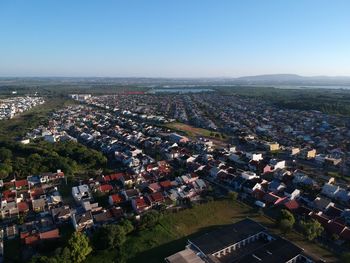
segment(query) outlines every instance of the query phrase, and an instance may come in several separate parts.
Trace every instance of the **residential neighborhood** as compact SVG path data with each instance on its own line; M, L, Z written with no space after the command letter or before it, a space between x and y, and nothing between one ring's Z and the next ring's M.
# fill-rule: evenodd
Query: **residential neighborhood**
M26 111L38 105L42 105L45 101L42 97L32 96L26 96L24 97L12 97L8 98L0 99L0 120L11 119L17 115Z
M182 118L186 112L189 116L202 115L210 97L205 93L184 94L185 100L175 94L170 101L169 96L133 93L111 96L71 95L80 102L53 111L46 125L40 125L26 134L19 142L25 145L30 142L43 141L52 144L72 141L99 151L107 157L113 171L108 173L99 172L96 176L84 176L79 179L68 180L64 170L29 176L25 179L17 180L15 176L10 180L1 181L1 216L3 220L3 240L19 238L26 248L23 253L33 256L34 248L45 242L60 239L66 228L92 236L96 229L107 224L117 224L125 219L139 220L150 211L179 211L188 208L192 204L206 203L213 198L222 198L235 191L239 200L275 219L282 208L288 210L299 220L313 219L319 222L324 230L320 239L324 244L336 237L337 251L350 241L350 195L347 173L349 164L346 132L338 127L335 119L317 112L311 113L300 126L296 120L288 125L291 134L285 137L286 132L278 132L282 127L282 122L270 121L274 126L262 125L258 112L248 108L255 104L236 97L235 109L230 116L239 109L240 120L232 124L234 129L227 129L228 119L223 119L215 125L207 125L208 120L197 119L201 126L212 132L224 132L228 137L220 138L188 135L180 130L174 131L166 125L178 121L184 121L189 125L199 124ZM202 101L205 105L200 106L201 111L189 112L185 108L181 115L172 115L168 102L178 101L191 108ZM292 118L293 114L303 117L304 112L279 111L280 118ZM328 135L336 132L340 135L330 145ZM224 97L218 107L229 107ZM265 111L271 111L271 107L261 103L260 108L267 107ZM153 110L156 102L158 110ZM212 120L220 120L219 115ZM306 125L308 118L312 123ZM251 114L256 116L254 121Z

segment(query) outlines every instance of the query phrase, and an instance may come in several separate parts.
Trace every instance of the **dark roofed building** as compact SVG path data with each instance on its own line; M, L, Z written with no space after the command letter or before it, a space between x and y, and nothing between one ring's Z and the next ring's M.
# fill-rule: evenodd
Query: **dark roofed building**
M293 259L297 259L301 254L303 250L289 241L281 238L278 238L255 250L234 261L236 263L275 263L288 262Z
M169 263L188 263L197 262L220 263L288 263L306 262L310 263L320 261L317 259L312 258L305 253L303 249L297 246L291 242L278 236L268 233L265 227L254 221L248 218L233 224L227 225L205 234L189 240L186 249L166 258L165 261ZM187 250L194 251L191 253Z
M263 226L256 222L250 219L245 219L236 223L223 227L216 230L192 239L188 242L205 254L213 254L223 249L224 248L229 247L237 243L247 239L253 237L266 230Z

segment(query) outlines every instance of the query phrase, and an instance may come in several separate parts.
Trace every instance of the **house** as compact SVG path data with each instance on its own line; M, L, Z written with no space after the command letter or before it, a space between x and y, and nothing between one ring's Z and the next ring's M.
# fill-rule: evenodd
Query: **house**
M73 226L76 231L82 231L88 229L92 227L94 223L93 222L93 217L90 211L87 211L83 213L74 213L72 216L72 222Z
M75 201L78 203L85 201L91 200L92 196L88 185L84 184L85 185L81 185L73 187L72 188L72 195Z
M274 169L272 170L280 169L284 169L286 166L286 161L284 160L271 159L269 163L269 165Z
M47 229L38 231L37 229L30 229L29 231L26 229L22 231L21 230L20 237L21 241L26 245L27 245L31 246L36 245L41 242L50 241L56 240L56 239L60 238L59 232L59 228L55 228L51 229Z
M268 186L268 190L275 193L283 191L286 187L286 186L283 182L276 180L274 180L270 182Z
M123 196L120 194L112 194L114 195L110 195L108 199L109 204L112 205L118 204L124 201Z
M300 205L299 204L295 199L292 199L283 204L284 207L290 211L294 211L298 209Z
M51 209L51 214L54 221L54 222L59 223L65 222L69 220L71 216L71 211L69 207L70 206L64 206L60 207Z
M149 209L150 207L147 203L145 198L142 196L140 197L138 197L132 200L132 206L134 210L137 214L140 214L145 211Z
M122 193L125 198L125 200L131 200L138 197L140 194L139 190L137 189L128 189L122 192Z
M45 198L40 198L38 199L33 199L32 202L32 207L35 212L42 212L47 210L47 203Z
M316 197L313 202L312 205L314 208L320 211L324 211L328 209L330 206L334 206L334 203L329 200L329 199L321 197Z
M294 156L300 153L300 148L296 147L292 147L290 150L290 155L293 156Z
M15 216L18 216L19 211L17 206L16 202L12 201L2 200L1 203L1 217L4 218Z
M281 204L282 202L286 200L286 197L284 197L278 196L278 195L271 192L270 193L266 193L263 198L263 200L266 204L277 205Z
M321 193L330 198L335 198L340 189L340 187L329 183L325 183L323 187L322 186L322 190Z
M7 239L13 239L17 237L19 232L18 230L18 226L14 224L12 225L6 226L5 230Z
M315 184L314 180L309 177L308 176L304 174L299 172L295 172L294 174L293 183L296 184L310 185L311 186Z
M262 179L254 179L252 180L248 180L243 183L242 187L243 191L249 194L252 194L255 190L259 189L260 190L262 189L261 180Z
M109 184L103 184L99 186L99 191L105 193L107 193L113 190L113 186Z
M187 137L179 135L180 134L175 133L171 133L169 136L169 140L172 142L179 143L185 143L189 142L189 139Z
M241 173L241 177L246 180L251 180L255 178L258 178L258 176L256 175L257 174L251 171L244 171Z
M301 191L298 189L292 186L290 186L285 189L284 190L284 194L288 199L293 200L298 197L300 196Z
M148 203L152 206L154 206L159 205L165 201L164 195L160 192L156 192L158 193L152 193L148 195L147 195L146 199L147 198Z
M207 186L204 180L200 179L198 179L194 181L193 184L194 189L198 192L200 192L206 189L207 187Z
M274 151L278 151L280 148L279 144L275 142L267 142L266 144L265 142L265 147L268 151L272 152Z
M21 180L15 180L15 186L17 190L22 189L28 186L28 181L25 179Z
M263 158L262 153L252 153L248 152L247 151L246 156L249 160L258 162L262 160L263 160Z
M173 187L172 182L169 180L165 180L167 181L163 181L159 182L160 185L163 190L166 191Z
M30 212L29 211L29 206L27 202L26 201L22 201L17 203L18 211L18 212L23 214L24 213Z
M93 216L94 220L97 225L101 225L113 222L115 219L111 211L103 209L103 210L98 213L94 213Z

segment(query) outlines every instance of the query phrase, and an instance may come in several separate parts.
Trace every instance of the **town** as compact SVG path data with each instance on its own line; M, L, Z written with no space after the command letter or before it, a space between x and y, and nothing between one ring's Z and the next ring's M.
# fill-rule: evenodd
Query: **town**
M44 103L45 102L43 98L39 97L29 96L25 96L27 97L13 97L2 99L0 99L0 120L9 119L13 118L14 117L19 114L29 110L31 108Z
M11 176L1 182L1 215L3 228L2 240L20 239L24 247L21 251L27 259L34 255L35 248L46 242L62 239L62 231L70 227L91 237L104 225L117 224L128 220L141 225L146 215L154 213L175 212L232 195L241 202L278 221L281 211L288 211L296 221L311 225L316 223L320 231L310 239L316 239L323 245L341 254L350 240L350 230L349 151L348 130L349 118L299 110L278 109L267 102L257 102L250 99L204 92L180 94L145 94L140 91L106 96L93 96L89 94L70 95L77 103L54 111L45 125L41 125L30 131L19 142L26 145L39 140L52 144L73 142L82 144L105 154L113 171L92 176L87 175L73 178L63 170L53 171L20 179ZM238 252L230 247L233 240L212 249L207 248L204 240L200 239L201 245L196 245L196 241L188 240L190 246L183 251L166 258L166 262L186 262L194 257L200 262L207 262L208 258L215 262L249 262L248 257L260 257L252 251L260 246L262 254L265 246L273 247L282 238L269 234L267 229L252 220L244 223L260 229L253 233L239 234L243 239L247 238L255 244L243 249L246 258L237 257ZM294 258L311 262L326 261L308 253L283 238L285 245L282 249L295 251L285 262ZM208 132L201 134L188 132L180 127L197 127ZM275 256L270 256L265 259L268 263ZM2 244L2 255L7 255ZM238 247L249 244L240 242ZM250 228L242 225L239 229ZM307 231L299 227L299 232Z

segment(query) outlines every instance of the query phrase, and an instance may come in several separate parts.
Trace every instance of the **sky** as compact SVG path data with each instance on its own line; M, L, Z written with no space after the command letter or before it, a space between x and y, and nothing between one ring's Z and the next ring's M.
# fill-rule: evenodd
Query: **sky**
M232 77L263 74L290 73L311 76L325 75L334 76L350 76L350 1L346 0L126 0L122 1L92 0L0 0L0 76L38 76L145 77Z

